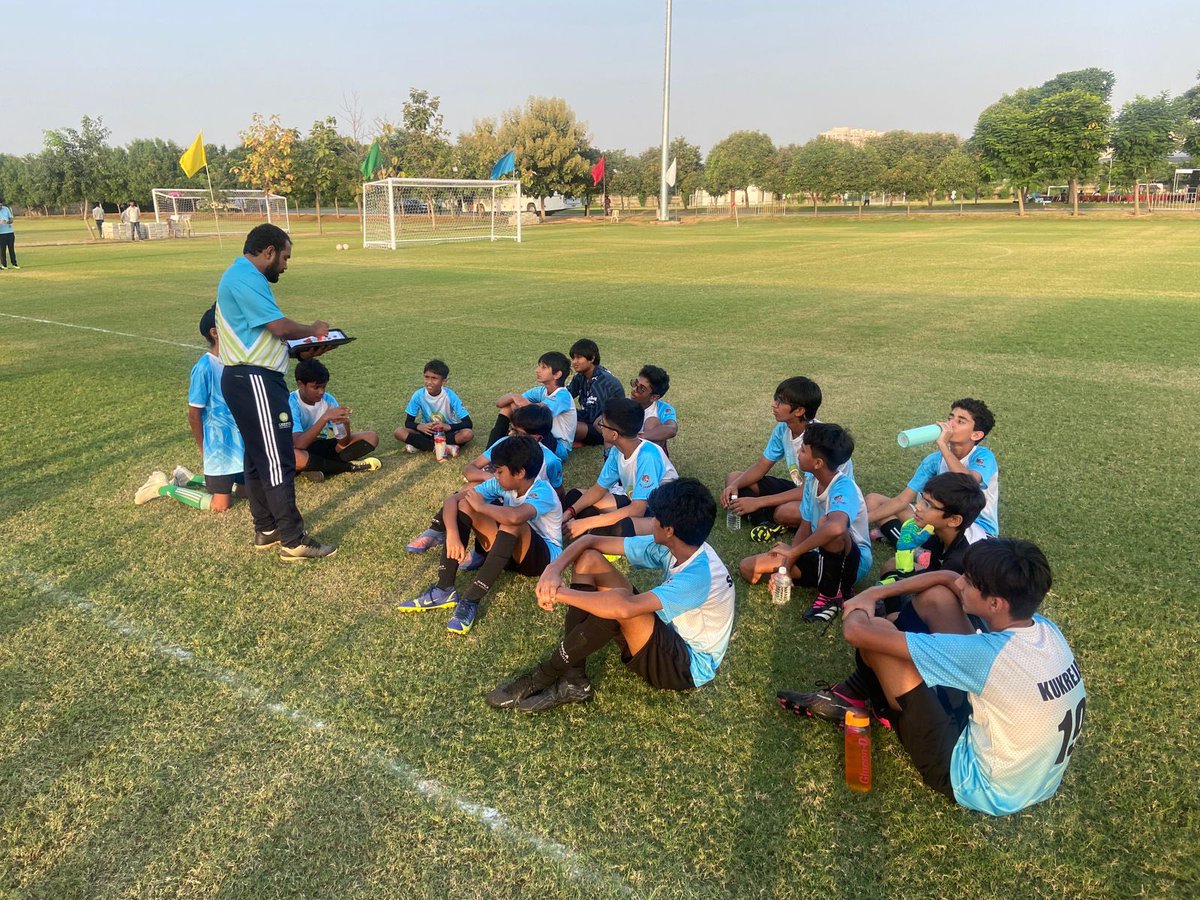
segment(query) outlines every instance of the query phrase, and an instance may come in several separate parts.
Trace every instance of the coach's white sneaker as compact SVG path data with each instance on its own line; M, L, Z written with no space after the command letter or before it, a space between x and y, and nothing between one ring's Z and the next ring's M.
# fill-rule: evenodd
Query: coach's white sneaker
M157 471L152 472L148 479L135 493L134 501L136 505L143 505L151 500L156 499L159 495L159 488L166 486L169 482L165 473L161 471Z

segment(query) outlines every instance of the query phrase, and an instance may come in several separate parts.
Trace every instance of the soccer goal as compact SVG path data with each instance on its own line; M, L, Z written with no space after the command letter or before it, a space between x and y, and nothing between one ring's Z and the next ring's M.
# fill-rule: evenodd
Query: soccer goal
M480 180L389 178L363 184L362 227L364 247L395 249L401 244L478 240L521 240L521 197L520 182L515 180Z
M244 227L270 222L290 232L290 219L287 199L282 196L258 190L217 190L211 196L207 190L188 188L155 188L152 193L156 223L161 227L157 230L167 237L186 237L217 234L219 230L238 230Z

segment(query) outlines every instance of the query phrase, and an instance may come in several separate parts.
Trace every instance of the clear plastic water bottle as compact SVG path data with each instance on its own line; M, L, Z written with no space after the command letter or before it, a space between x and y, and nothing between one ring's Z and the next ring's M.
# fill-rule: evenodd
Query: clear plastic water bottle
M848 787L853 790L864 793L871 790L872 780L870 720L865 710L847 710L845 714L845 730L844 734L845 754L845 780Z
M727 510L727 526L728 530L733 531L740 530L742 524L741 517L732 507L732 503L738 499L736 492L730 496L730 506Z
M346 424L343 422L331 422L334 438L337 440L344 440L348 435L348 430Z
M778 606L783 606L790 602L793 585L793 581L788 573L787 567L781 565L771 580L771 598L773 603Z

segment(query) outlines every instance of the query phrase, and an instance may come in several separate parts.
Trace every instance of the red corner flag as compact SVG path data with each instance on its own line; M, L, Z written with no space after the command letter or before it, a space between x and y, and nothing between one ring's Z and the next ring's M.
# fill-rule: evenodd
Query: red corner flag
M591 169L591 173L593 180L593 186L597 186L604 179L605 173L605 157L601 156L597 164Z

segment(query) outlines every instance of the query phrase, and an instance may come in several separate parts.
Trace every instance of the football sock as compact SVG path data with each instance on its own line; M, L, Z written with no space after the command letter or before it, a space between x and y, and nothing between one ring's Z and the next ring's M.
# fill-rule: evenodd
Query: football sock
M185 505L198 510L209 510L213 496L205 491L187 487L180 487L173 485L166 485L158 489L159 496L170 497Z
M205 484L204 475L194 474L185 487L194 488L203 488Z
M897 517L882 523L879 527L884 539L888 543L894 548L898 541L903 524Z
M511 560L517 544L517 535L498 530L484 562L463 595L464 600L478 602L483 598Z
M368 441L360 439L352 443L337 453L338 458L345 462L352 462L365 456L373 450L374 446Z
M819 594L832 598L841 595L844 599L849 599L851 589L857 578L857 570L861 554L856 544L851 543L851 550L845 553L833 553L822 548L818 551L821 556L820 578L817 586Z
M336 457L326 457L313 453L309 453L305 471L318 471L330 475L347 473L353 470L352 464Z
M434 447L433 439L429 436L411 429L409 435L404 442L419 450L427 452L432 452Z
M602 648L620 634L620 626L617 621L603 618L583 612L572 628L564 636L558 647L538 666L539 671L548 678L552 676L556 679L569 674L582 675L588 657Z
M445 544L442 548L442 560L438 569L438 587L443 590L448 590L454 587L456 577L458 572L459 562L447 556ZM464 543L469 540L472 532L472 522L464 513L459 512L457 519L460 537L463 539ZM433 519L435 523L441 522L441 513ZM440 530L445 530L444 524Z
M491 446L501 439L508 436L510 424L510 420L507 415L499 414L489 436L487 446Z

